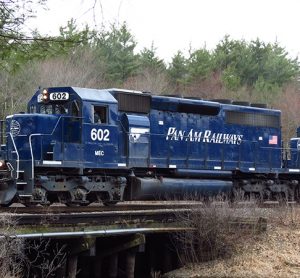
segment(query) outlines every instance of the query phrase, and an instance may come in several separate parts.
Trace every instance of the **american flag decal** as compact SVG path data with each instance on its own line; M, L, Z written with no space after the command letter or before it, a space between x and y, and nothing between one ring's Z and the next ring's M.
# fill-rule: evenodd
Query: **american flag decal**
M275 135L269 135L269 145L277 145L278 143L278 137Z

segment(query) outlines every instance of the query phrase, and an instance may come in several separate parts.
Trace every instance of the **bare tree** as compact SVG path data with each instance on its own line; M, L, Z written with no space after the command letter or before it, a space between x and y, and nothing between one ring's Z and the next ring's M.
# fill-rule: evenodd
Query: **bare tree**
M30 242L27 246L27 252L29 256L27 257L28 263L28 268L27 272L32 276L36 277L45 278L56 277L57 271L62 268L66 261L66 256L67 254L65 249L67 245L60 245L57 243L52 243L50 239L41 239Z
M160 93L169 92L171 89L170 83L167 76L165 72L147 69L144 69L141 73L136 76L132 77L128 79L123 83L123 87L134 90L149 91L147 92Z
M25 64L14 76L4 72L0 73L0 84L1 82L0 98L1 118L7 115L22 111L26 111L26 105L28 101L39 87L64 86L73 86L99 88L108 86L105 80L105 66L102 62L98 60L96 53L90 49L79 49L66 56L31 62Z

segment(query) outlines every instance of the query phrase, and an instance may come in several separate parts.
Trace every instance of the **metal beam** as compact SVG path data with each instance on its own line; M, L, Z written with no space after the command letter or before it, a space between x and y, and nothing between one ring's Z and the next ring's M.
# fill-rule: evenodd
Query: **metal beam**
M116 235L126 235L140 233L164 233L184 231L188 230L193 228L180 227L176 228L177 227L171 227L167 228L139 228L117 229L100 230L92 231L84 231L68 232L34 233L27 233L12 235L9 237L14 238L22 238L26 239L41 238L72 238L88 236L91 237L91 236L96 237ZM0 236L0 238L4 238L7 236Z

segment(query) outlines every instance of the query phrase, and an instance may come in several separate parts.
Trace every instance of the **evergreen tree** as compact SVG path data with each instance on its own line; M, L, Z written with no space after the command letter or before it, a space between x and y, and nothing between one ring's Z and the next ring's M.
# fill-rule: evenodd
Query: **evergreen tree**
M284 48L280 47L277 43L273 44L264 44L258 40L251 42L249 47L251 51L252 55L252 60L256 62L256 68L254 69L255 75L255 83L258 79L262 79L269 83L280 87L297 75L299 70L299 65L297 59L292 59L288 58L288 54Z
M296 76L299 70L298 59L289 59L284 48L280 47L277 43L273 44L266 44L258 39L249 43L244 41L230 40L228 35L217 46L214 52L214 56L215 70L221 70L223 74L222 78L228 88L233 89L244 85L257 90L267 90L272 91L279 88Z
M107 76L111 81L116 82L122 83L129 77L133 75L137 72L138 64L138 57L134 54L134 50L136 46L136 43L133 37L129 31L125 22L119 29L113 24L109 32L104 32L100 33L97 39L96 43L96 47L99 53L99 58L104 60L107 66Z
M167 70L172 82L174 83L177 89L183 84L185 84L187 80L188 69L187 68L187 60L184 56L181 51L178 51L172 58L172 60Z
M162 71L166 70L166 67L163 60L159 58L156 54L156 48L155 48L153 43L152 42L151 48L145 48L140 52L139 57L139 71L148 70L155 72L156 71Z
M189 78L191 81L199 78L202 79L206 78L213 70L214 66L213 58L209 51L203 48L194 51L191 53L189 58L187 62L187 66L188 70Z

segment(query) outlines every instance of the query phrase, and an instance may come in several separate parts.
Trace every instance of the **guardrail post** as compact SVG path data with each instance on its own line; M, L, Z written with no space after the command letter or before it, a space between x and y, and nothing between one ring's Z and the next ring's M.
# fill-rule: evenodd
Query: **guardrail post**
M118 273L118 253L114 253L116 254L112 254L109 259L109 278L116 278Z
M76 278L77 270L77 266L78 256L76 255L71 255L73 256L69 256L68 261L68 276L66 277L71 278Z
M102 260L101 256L99 259L96 255L94 262L94 266L93 273L95 278L101 278L102 268Z
M163 271L164 273L170 271L172 268L172 256L171 252L170 247L168 244L164 244L163 251L163 267L162 265Z
M135 262L136 254L135 250L129 250L126 255L126 277L129 278L134 278Z

